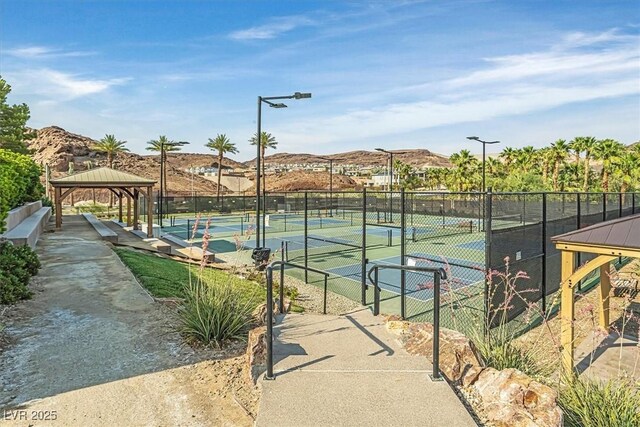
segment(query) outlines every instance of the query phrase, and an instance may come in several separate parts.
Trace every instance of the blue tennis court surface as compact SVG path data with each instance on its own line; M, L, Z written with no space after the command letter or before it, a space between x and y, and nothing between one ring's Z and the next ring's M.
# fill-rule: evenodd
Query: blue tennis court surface
M456 245L456 247L467 249L480 250L485 250L485 241L483 240L477 240L479 241L474 241Z
M444 268L449 277L444 285L454 289L460 289L484 281L484 273L480 265L476 265L467 260L448 258L441 260L435 260L433 255L423 254L414 254L407 257L416 260L416 266ZM405 272L405 282L406 296L425 301L433 298L433 274L421 272ZM397 270L387 270L381 269L379 273L378 281L380 288L400 295L401 272ZM327 270L329 273L346 277L357 282L361 282L361 264L356 264ZM385 264L400 265L400 257L392 257L373 261L377 264ZM374 265L370 262L367 266L367 272ZM368 278L366 283L370 285Z

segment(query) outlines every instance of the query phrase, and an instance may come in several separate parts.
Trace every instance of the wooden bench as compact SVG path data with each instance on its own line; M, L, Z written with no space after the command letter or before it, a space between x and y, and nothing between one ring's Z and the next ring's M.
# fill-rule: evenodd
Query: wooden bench
M51 208L47 207L42 207L29 216L9 231L1 236L10 240L16 245L20 246L27 245L34 249L40 235L42 233L51 214Z
M102 239L113 243L117 243L118 239L117 233L112 230L108 227L101 221L94 216L93 214L89 213L84 213L82 214L85 218L93 227L98 233Z

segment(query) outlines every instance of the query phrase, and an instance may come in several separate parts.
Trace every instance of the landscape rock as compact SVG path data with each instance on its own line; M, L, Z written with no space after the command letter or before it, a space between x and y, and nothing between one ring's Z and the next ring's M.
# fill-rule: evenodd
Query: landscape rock
M260 375L266 371L266 350L267 352L266 330L266 326L260 326L249 331L247 343L246 358L247 367L246 372L248 372L250 381L255 384Z

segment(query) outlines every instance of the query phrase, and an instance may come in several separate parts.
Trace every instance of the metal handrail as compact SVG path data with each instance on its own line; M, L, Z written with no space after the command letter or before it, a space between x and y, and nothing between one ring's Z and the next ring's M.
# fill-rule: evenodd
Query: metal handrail
M439 358L440 304L440 283L441 279L447 279L446 271L442 268L412 266L377 264L373 263L367 275L370 281L374 286L374 315L379 315L380 307L380 287L378 284L378 275L380 269L398 270L403 271L430 272L434 274L434 310L433 333L433 358L432 356L433 367L432 380L437 381L442 380L439 367ZM372 272L374 275L373 279L371 276ZM404 298L403 294L400 298Z
M326 315L327 301L327 288L329 273L313 268L300 265L283 260L271 262L266 268L267 295L266 320L266 329L267 351L266 359L267 367L267 371L264 378L267 380L274 380L273 367L273 270L280 267L280 288L279 309L280 313L284 313L284 274L286 266L302 269L324 275L324 292L323 311Z

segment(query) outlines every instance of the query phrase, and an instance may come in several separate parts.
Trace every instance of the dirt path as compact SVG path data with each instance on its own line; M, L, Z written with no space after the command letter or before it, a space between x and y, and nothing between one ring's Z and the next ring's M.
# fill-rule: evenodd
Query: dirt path
M66 217L63 231L44 235L37 248L43 267L34 284L36 292L33 299L8 309L1 321L6 324L5 336L10 343L0 355L0 420L25 415L30 422L37 410L56 411L56 421L50 425L252 425L252 397L242 383L242 359L215 360L226 356L212 351L196 351L182 344L180 336L171 330L171 311L154 302L139 285L113 252L81 217ZM25 414L15 409L27 409ZM15 425L27 425L24 420Z

